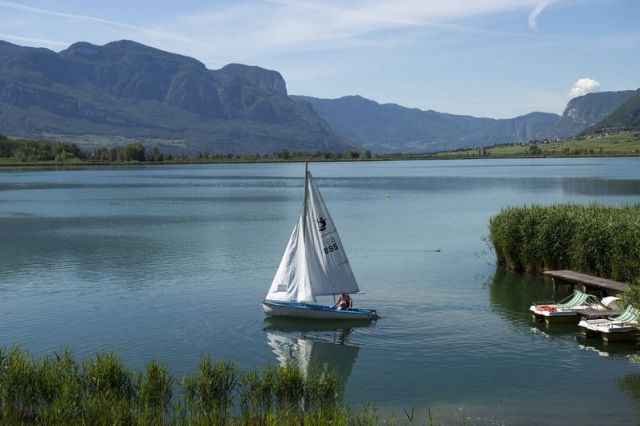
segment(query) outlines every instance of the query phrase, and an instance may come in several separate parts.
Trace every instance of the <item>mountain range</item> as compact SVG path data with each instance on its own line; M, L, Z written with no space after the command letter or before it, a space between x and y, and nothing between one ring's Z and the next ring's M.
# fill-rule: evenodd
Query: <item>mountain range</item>
M404 107L396 104L383 104L358 96L348 96L337 99L321 99L303 96L293 96L294 99L309 102L324 120L351 144L364 147L376 152L425 152L525 142L532 140L563 138L576 135L597 124L632 97L635 91L629 91L591 93L570 100L562 115L539 112L535 112L509 119L494 119L450 114Z
M536 112L509 119L481 118L408 108L394 104L383 104L358 96L348 96L337 99L322 99L304 96L289 96L284 79L278 72L254 66L231 64L217 70L207 69L204 64L192 58L162 51L131 41L122 40L99 46L81 41L60 52L39 48L25 47L0 41L0 133L9 136L73 141L85 145L108 145L139 141L172 152L194 153L200 151L241 154L270 153L286 148L293 151L343 151L351 149L368 149L374 152L427 152L573 136L599 125L602 120L639 96L636 91L594 93L572 99L561 116L556 114ZM632 104L608 125L621 127L619 121L631 114L631 120L637 120Z
M58 53L47 49L23 47L0 41L0 133L24 137L119 143L136 140L158 145L170 151L198 151L243 153L270 152L282 149L342 151L349 148L308 105L288 98L285 81L279 73L261 68L237 64L230 64L218 70L209 70L198 60L162 51L130 41L119 41L100 46L79 42Z

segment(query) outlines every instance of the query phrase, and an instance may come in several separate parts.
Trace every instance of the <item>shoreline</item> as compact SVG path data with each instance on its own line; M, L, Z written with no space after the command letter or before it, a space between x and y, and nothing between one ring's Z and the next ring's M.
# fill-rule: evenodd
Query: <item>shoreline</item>
M408 154L403 158L343 159L320 159L316 158L302 159L268 159L252 160L248 159L206 160L167 161L159 162L141 162L137 161L121 162L58 162L54 161L22 162L0 162L0 168L41 167L58 168L81 167L126 167L139 166L188 165L233 164L260 164L283 163L302 163L307 162L320 163L375 162L408 161L469 160L498 160L521 159L547 159L570 158L640 158L640 153L632 154L606 154L584 155L536 155L522 156L518 155L510 156L438 156L415 154Z

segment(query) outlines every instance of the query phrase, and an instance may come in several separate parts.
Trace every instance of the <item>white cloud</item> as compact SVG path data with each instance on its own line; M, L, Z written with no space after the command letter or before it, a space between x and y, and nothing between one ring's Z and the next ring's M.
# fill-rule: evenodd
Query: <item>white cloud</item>
M213 64L236 60L257 59L280 54L387 46L406 45L416 42L418 32L442 30L453 32L487 33L497 35L507 35L490 29L469 27L465 19L535 9L528 18L535 23L535 18L550 0L393 0L355 0L348 2L341 0L237 0L229 2L212 2L200 8L197 14L176 16L169 20L152 13L145 20L147 24L132 23L58 10L33 7L7 0L0 0L0 8L9 10L16 15L39 15L69 23L68 27L84 28L94 25L94 29L88 33L93 42L110 41L115 38L131 38L143 43L197 57ZM53 23L46 28L55 28ZM22 34L26 37L34 34ZM559 2L568 0L553 0Z
M118 27L140 33L158 39L164 39L182 41L191 41L189 38L182 35L169 33L168 32L125 23L92 16L66 13L24 5L4 0L0 0L0 7L17 11L50 16L70 20L74 20L95 23L104 24L109 26Z
M537 3L535 7L531 12L528 17L528 24L531 30L538 31L539 29L537 23L537 19L543 10L550 2L550 0L542 0Z
M17 14L46 16L63 21L73 21L87 25L96 24L109 27L114 31L101 30L99 38L106 39L109 33L121 38L133 38L141 42L202 57L224 57L240 55L251 57L289 52L350 49L365 46L381 46L400 43L411 43L412 36L404 36L412 31L427 29L487 33L491 30L468 27L462 20L469 18L536 8L540 8L541 0L401 0L355 0L348 2L341 0L241 0L230 2L213 2L199 10L197 15L175 16L168 20L156 20L156 24L143 26L110 19L30 6L7 0L0 0L0 8L8 9ZM21 34L26 38L33 34Z
M30 37L25 37L17 35L5 33L0 33L0 39L11 40L15 42L24 42L34 44L43 45L52 48L64 48L68 47L70 43L62 41L46 39Z
M212 3L197 14L177 17L163 27L177 34L186 34L197 42L171 46L183 52L196 55L208 62L222 61L229 57L239 60L291 53L302 53L398 45L409 45L419 38L424 40L424 33L439 31L508 35L491 29L470 27L467 19L520 11L525 12L540 5L540 0L393 0L355 0L347 2L343 0L239 0L231 3ZM508 36L529 35L526 33L512 33Z
M589 93L597 92L599 91L600 83L594 79L588 78L579 78L574 84L572 88L569 93L569 97L572 98L585 95Z

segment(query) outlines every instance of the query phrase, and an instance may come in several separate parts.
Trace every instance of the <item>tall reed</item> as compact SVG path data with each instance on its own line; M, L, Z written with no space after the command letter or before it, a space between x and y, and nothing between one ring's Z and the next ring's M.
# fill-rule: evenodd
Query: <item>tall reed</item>
M210 356L202 358L199 369L177 381L167 367L153 360L140 372L135 374L114 354L104 354L78 362L69 351L37 359L17 346L8 350L0 349L0 424L13 425L57 424L126 425L301 425L323 425L329 423L339 425L371 425L379 423L377 413L368 407L354 412L341 402L342 383L335 371L326 366L318 366L303 372L296 363L242 372L232 363L221 361L213 362Z
M636 277L640 277L640 205L607 206L595 204L588 205L566 204L542 206L537 205L505 208L490 219L490 238L496 253L498 263L504 265L510 269L521 271L535 271L545 269L569 269L622 281L630 282Z

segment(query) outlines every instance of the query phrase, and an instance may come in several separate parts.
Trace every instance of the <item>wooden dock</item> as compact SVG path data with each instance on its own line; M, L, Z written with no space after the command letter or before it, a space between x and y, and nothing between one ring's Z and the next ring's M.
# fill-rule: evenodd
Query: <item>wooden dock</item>
M584 290L593 289L599 290L600 292L616 294L624 290L629 286L625 283L607 279L590 275L567 270L560 270L558 271L544 271L544 274L550 276L552 279L564 281L569 283L582 285Z

